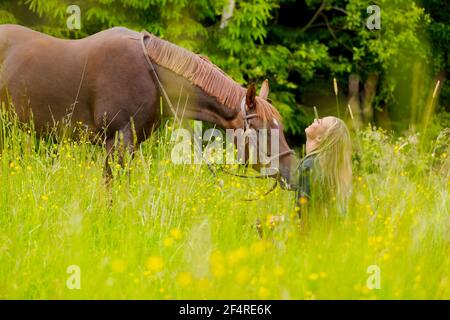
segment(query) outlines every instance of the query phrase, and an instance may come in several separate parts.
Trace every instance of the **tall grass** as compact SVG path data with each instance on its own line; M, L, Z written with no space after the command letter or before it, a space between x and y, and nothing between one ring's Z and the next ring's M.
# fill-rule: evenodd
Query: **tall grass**
M396 138L381 130L369 127L358 133L359 151L354 162L354 190L348 211L343 217L331 214L326 218L311 211L310 229L299 229L293 193L278 189L267 196L261 196L272 184L269 180L244 180L226 175L212 176L204 165L173 165L170 160L172 127L168 122L139 148L128 165L130 176L116 165L114 183L108 191L102 178L105 151L85 139L74 141L68 138L57 140L38 137L31 126L23 128L3 114L1 119L0 198L0 298L50 299L128 299L235 298L258 299L366 299L450 299L450 242L449 191L450 187L448 137L446 131L430 145L431 151L423 151L414 135ZM78 265L81 271L81 288L73 291L66 286L69 265ZM381 288L371 290L365 285L368 278L367 268L372 265L380 266ZM262 220L264 239L260 240L255 228L256 219ZM240 198L260 196L259 201L243 202Z

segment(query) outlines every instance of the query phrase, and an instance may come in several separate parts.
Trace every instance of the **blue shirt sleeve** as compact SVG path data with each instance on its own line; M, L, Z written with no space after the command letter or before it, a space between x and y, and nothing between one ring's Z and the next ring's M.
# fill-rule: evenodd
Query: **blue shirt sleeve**
M307 157L309 158L304 159L301 164L299 168L299 180L297 194L297 200L301 198L301 197L305 197L309 199L311 196L310 181L312 168L313 166L313 158L311 157Z

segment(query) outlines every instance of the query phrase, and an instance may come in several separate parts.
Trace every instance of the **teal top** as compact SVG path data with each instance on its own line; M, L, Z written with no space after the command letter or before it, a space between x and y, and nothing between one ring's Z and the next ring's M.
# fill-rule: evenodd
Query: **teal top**
M310 179L311 177L311 173L314 163L315 155L310 156L305 156L301 161L299 167L299 177L298 184L297 193L296 197L297 201L302 197L307 197L309 200L311 197L311 183Z

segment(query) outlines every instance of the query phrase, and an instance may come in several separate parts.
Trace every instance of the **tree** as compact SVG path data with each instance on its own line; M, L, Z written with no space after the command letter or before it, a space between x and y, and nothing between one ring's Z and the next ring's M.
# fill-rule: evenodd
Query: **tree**
M82 30L68 30L66 25L68 1L58 0L4 0L0 6L0 23L17 23L60 37L79 38L113 26L124 26L139 31L144 29L186 48L207 56L238 82L244 85L250 82L260 83L268 77L272 90L271 99L283 116L287 131L292 136L302 136L304 127L310 119L306 108L316 103L311 97L332 97L318 101L320 111L333 104L332 78L338 79L340 106L350 105L357 119L356 126L371 122L403 130L409 121L420 122L435 82L440 79L441 104L450 112L450 87L446 79L449 69L450 10L448 4L436 0L424 1L424 7L419 6L418 2L407 0L379 0L374 2L365 0L308 0L304 1L284 0L145 0L78 0L82 15ZM377 4L381 9L381 30L369 30L366 26L367 6Z

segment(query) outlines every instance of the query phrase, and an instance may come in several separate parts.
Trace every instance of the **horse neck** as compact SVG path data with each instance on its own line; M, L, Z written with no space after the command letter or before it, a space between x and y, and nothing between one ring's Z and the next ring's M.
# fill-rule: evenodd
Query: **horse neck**
M176 74L171 71L161 67L156 67L163 86L169 97L172 107L169 106L167 101L164 101L164 110L166 114L173 115L176 113L176 119L189 119L209 122L215 124L219 127L225 129L235 129L243 127L243 121L240 115L239 109L231 109L219 103L216 98L209 95L200 88L192 84L186 79Z

